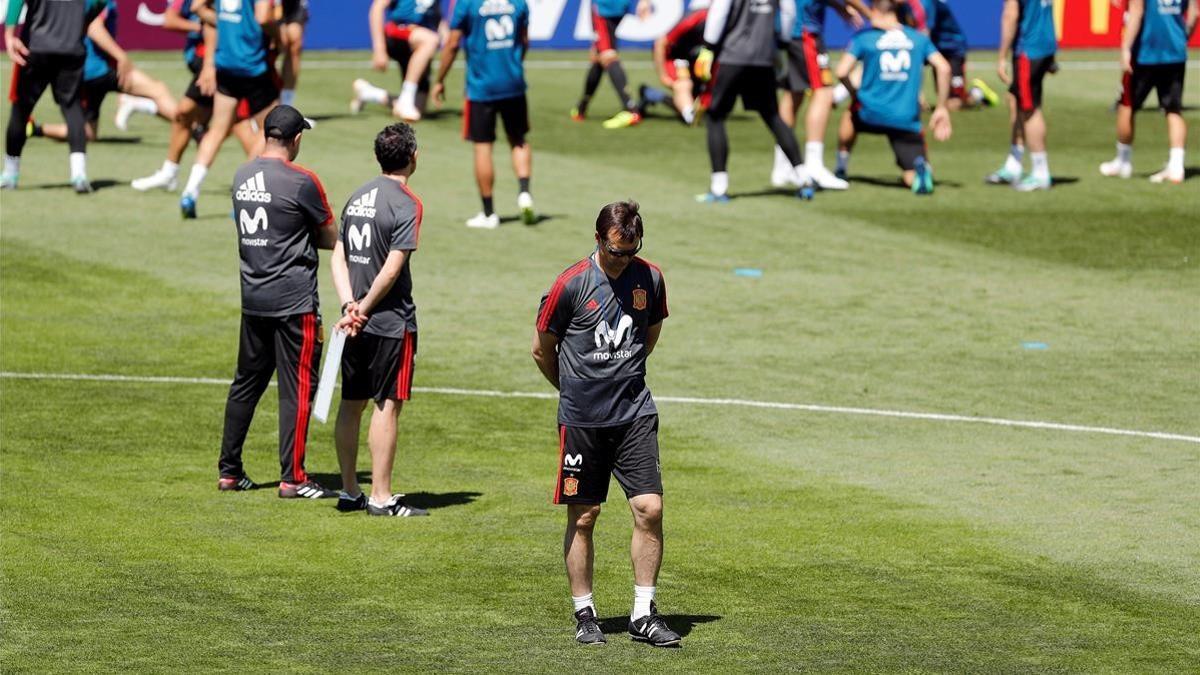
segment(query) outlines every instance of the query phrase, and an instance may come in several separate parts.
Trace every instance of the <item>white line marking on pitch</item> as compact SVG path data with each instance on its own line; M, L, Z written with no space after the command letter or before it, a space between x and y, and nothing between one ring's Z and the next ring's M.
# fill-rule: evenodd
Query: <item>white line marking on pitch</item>
M656 401L685 404L800 411L835 414L871 416L932 421L982 424L1005 427L1088 433L1147 438L1200 444L1200 437L1166 432L1133 430L1038 421L879 409L721 398L704 398L655 395ZM136 376L109 374L36 373L32 372L0 372L0 379L52 380L149 383L171 383L217 385L229 385L229 380L213 378L160 376ZM414 392L441 395L554 400L558 395L545 392L525 392L435 387L413 387Z
M1115 73L1119 71L1120 66L1115 57L1113 60L1069 61L1057 61L1057 65L1067 71L1110 71ZM346 60L313 60L304 63L305 68L321 70L356 70L367 71L371 69L370 61ZM590 62L582 60L548 60L532 60L524 62L524 68L531 70L561 70L584 69ZM149 59L137 61L137 66L152 68L173 68L183 70L184 64L180 59ZM623 63L626 69L643 70L653 68L653 62L634 60ZM1190 62L1186 64L1189 69L1200 69L1200 64Z

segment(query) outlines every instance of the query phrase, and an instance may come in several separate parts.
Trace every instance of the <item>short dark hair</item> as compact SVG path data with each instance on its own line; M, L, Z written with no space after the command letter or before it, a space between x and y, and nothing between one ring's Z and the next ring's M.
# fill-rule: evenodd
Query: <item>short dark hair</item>
M411 126L400 121L386 127L376 136L374 148L376 158L383 173L393 173L401 171L410 165L417 149L415 134Z
M624 241L631 241L643 237L643 221L639 213L640 205L635 201L629 200L610 203L606 205L601 209L596 221L596 233L603 240L607 240L610 230L617 229L620 239Z
M896 8L897 2L894 0L873 0L870 4L876 10L883 12L894 11Z

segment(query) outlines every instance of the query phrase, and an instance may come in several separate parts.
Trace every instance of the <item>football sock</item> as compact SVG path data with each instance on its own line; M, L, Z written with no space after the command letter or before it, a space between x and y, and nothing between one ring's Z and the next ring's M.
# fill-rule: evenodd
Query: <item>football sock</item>
M710 191L713 195L722 196L727 194L729 181L727 172L723 171L711 173L710 187Z
M1184 173L1184 165L1185 151L1183 147L1171 147L1169 151L1167 168L1169 172L1176 174L1180 174Z
M774 168L773 173L785 173L791 166L782 148L777 145L774 148Z
M1119 162L1126 164L1132 163L1132 147L1131 145L1118 142L1116 145L1117 151L1117 158Z
M70 175L72 180L85 177L87 173L86 168L86 154L82 152L70 152L69 157Z
M598 63L591 63L585 79L585 88L580 103L580 108L581 112L584 110L597 89L600 83L604 71L602 66Z
M684 122L690 125L694 122L695 118L695 110L693 105L689 105L680 112L680 114Z
M575 613L576 612L589 607L593 609L593 613L595 613L595 608L593 600L593 593L588 593L582 596L572 596L572 601Z
M418 83L414 82L404 82L399 98L400 105L411 106L415 106L415 99L418 88Z
M1030 156L1032 164L1032 173L1034 177L1040 180L1049 180L1050 176L1047 153L1043 152L1031 152Z
M833 102L835 106L840 104L850 97L850 92L844 85L839 83L834 89L833 96Z
M772 132L779 146L788 158L788 165L793 166L804 163L793 130L784 123L776 110L772 109L760 114L764 122Z
M519 176L518 180L519 186L519 192L530 192L531 177L520 178Z
M624 109L632 111L635 107L628 92L628 84L626 74L619 60L611 63L606 69L620 99Z
M486 197L481 197L483 212L485 216L489 216L493 215L494 211L493 197L490 196Z
M805 148L805 165L811 168L823 168L823 156L824 146L823 142L807 142Z
M364 83L360 90L360 100L370 103L376 103L385 105L388 104L389 98L388 92L384 89L376 86Z
M656 588L655 586L639 586L634 584L634 602L632 611L630 617L634 621L650 614L650 605L654 599Z
M4 160L4 164L3 175L14 176L19 174L20 162L20 157L16 157L8 155L5 155Z
M847 173L850 157L850 152L847 150L838 150L837 155L837 159L836 170L840 173Z
M158 107L154 100L148 98L137 96L128 96L129 106L136 112L154 115L158 114Z
M292 106L295 99L295 89L281 89L280 96L280 104Z
M712 171L724 173L727 166L729 148L727 132L723 120L718 121L709 116L706 123L707 143Z
M1010 152L1006 158L1004 169L1011 173L1018 174L1021 172L1023 167L1022 162L1024 154L1024 147L1020 145L1011 145Z
M165 160L161 168L159 173L173 178L178 175L179 168L178 164L169 160Z
M184 189L183 194L189 196L198 197L200 187L206 176L208 168L196 162L192 167Z

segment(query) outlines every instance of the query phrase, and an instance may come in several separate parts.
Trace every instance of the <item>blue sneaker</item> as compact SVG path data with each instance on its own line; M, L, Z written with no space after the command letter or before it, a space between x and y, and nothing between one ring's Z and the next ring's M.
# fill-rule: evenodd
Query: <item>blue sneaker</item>
M992 173L985 177L985 183L992 185L1014 185L1021 180L1020 172L1015 174L1002 167L1002 168Z
M729 203L730 199L727 194L717 195L709 192L701 195L696 195L695 199L698 203L721 204Z
M183 219L196 219L197 215L196 210L196 198L190 195L185 195L181 196L180 205L181 214Z
M19 178L17 174L4 174L0 176L0 190L15 190L17 187Z
M914 168L915 174L911 189L914 194L923 195L928 195L934 193L934 185L932 171L924 157L918 157L915 162Z
M810 201L814 199L815 193L815 189L811 183L803 186L796 193L797 198L803 201Z

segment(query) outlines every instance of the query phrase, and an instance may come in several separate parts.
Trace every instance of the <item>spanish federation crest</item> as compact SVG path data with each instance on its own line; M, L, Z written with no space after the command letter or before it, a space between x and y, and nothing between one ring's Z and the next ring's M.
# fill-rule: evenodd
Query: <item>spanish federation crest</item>
M577 495L579 482L578 479L571 477L566 477L563 482L563 494L568 497Z
M644 310L647 306L647 293L645 289L639 289L641 288L633 290L632 294L633 302L633 308L636 310Z

